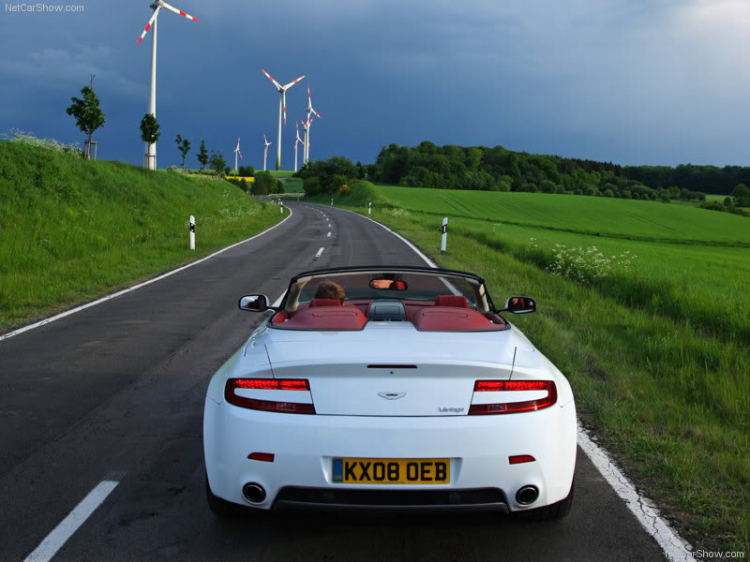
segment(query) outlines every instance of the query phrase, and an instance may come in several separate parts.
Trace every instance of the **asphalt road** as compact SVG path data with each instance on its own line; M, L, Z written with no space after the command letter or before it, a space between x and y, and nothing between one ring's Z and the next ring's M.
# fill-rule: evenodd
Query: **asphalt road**
M663 561L662 552L579 449L575 498L571 516L560 522L526 522L496 515L340 516L304 513L224 522L213 517L205 502L202 445L202 408L208 380L264 317L237 310L238 296L255 291L267 294L272 301L282 294L291 275L303 270L333 266L368 264L425 264L400 240L362 217L327 207L290 203L295 213L288 221L271 232L170 277L0 343L0 561L24 560L94 487L107 478L121 482L54 557L54 561L246 561L453 560L594 561Z

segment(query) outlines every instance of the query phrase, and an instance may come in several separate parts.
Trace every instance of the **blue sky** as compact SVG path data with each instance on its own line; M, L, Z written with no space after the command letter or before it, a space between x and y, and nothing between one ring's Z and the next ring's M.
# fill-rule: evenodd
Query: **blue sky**
M374 161L381 147L393 143L413 145L427 139L439 144L481 145L631 164L750 164L747 130L750 123L750 64L750 2L743 0L474 0L459 2L443 0L336 0L264 2L173 0L171 4L201 19L197 24L163 9L159 17L157 88L157 115L163 135L157 149L159 168L180 162L174 139L178 132L194 144L187 161L195 168L195 149L202 137L210 150L221 150L229 162L239 134L245 162L262 168L264 130L272 142L269 165L276 148L278 94L261 72L263 67L284 84L304 73L308 78L287 92L288 124L283 131L282 157L285 170L293 167L294 120L304 117L307 83L311 84L314 106L324 118L313 125L311 156L318 159L341 154L364 163ZM0 8L0 132L15 128L70 143L84 139L65 109L91 75L106 114L106 126L95 134L101 158L143 163L138 125L147 109L150 73L150 33L140 46L135 43L152 12L147 1L84 0L46 1L46 5L83 5L80 13L12 12L13 0Z

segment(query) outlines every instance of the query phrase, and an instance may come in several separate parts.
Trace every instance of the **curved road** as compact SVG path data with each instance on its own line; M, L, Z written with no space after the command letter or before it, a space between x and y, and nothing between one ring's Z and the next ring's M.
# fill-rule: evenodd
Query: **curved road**
M327 207L290 203L294 216L268 233L170 277L0 343L0 561L23 561L99 482L109 479L121 482L54 556L54 561L273 561L421 560L644 561L664 560L661 550L579 449L576 496L571 516L560 522L523 522L508 517L481 515L340 516L304 513L225 522L214 518L205 503L201 431L204 394L210 376L265 317L238 311L237 296L251 292L266 293L273 301L282 294L290 277L299 271L332 266L371 264L425 264L405 243L363 217Z

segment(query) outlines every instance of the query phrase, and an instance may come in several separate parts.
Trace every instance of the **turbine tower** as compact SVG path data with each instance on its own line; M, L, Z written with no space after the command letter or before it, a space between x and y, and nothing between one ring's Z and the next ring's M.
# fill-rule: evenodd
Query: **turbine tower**
M238 170L238 154L240 159L242 159L242 155L240 151L240 137L238 136L237 146L236 147L233 152L235 153L235 165L234 169L236 173Z
M304 149L304 142L300 136L299 131L299 121L295 122L296 128L296 136L294 148L295 152L295 164L294 169L295 173L297 170L297 165L298 159L297 155L298 151L298 144L302 143Z
M137 44L141 43L144 37L151 27L153 27L152 38L151 73L149 113L155 117L156 107L156 63L157 41L157 19L159 11L162 7L174 12L193 21L198 22L199 20L172 6L161 0L157 0L150 5L154 11L152 16L138 40ZM148 152L148 169L156 169L156 143L150 145L146 144L146 149Z
M262 69L262 72L265 74L278 90L280 96L279 107L279 116L277 148L276 170L281 171L281 149L282 127L282 115L284 126L286 123L286 118L285 95L285 91L306 77L303 75L291 82L283 86L278 83L269 73Z
M307 163L308 159L308 136L310 125L310 116L307 121L300 121L301 125L302 124L305 135L303 143L303 166Z
M264 166L263 170L266 171L267 169L267 162L268 148L272 143L267 140L266 134L264 131Z
M312 123L312 113L321 120L321 117L314 109L312 105L311 98L310 86L308 83L308 101L307 114L308 116L306 133L305 162L309 161L310 145L310 131Z

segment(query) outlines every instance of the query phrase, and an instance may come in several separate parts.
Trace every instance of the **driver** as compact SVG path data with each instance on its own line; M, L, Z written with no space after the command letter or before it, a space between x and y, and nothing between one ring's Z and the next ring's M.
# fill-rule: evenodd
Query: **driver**
M314 299L335 299L340 301L343 306L345 298L345 291L338 283L328 280L324 280L318 287L315 294Z

